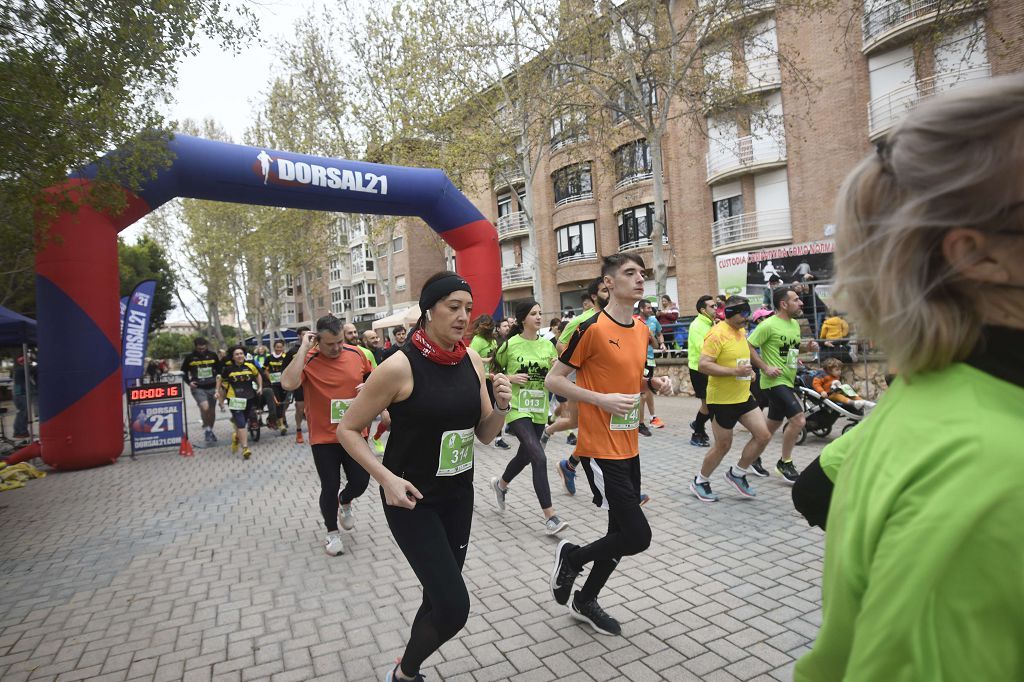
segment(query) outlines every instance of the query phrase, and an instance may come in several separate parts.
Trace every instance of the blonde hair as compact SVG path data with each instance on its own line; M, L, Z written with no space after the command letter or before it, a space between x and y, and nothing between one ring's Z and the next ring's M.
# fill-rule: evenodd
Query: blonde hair
M1008 206L1020 200L1024 152L1024 74L995 78L979 86L962 87L918 105L873 153L859 163L843 182L837 203L838 223L836 245L837 295L864 332L878 342L889 354L891 364L906 376L944 367L967 356L979 340L983 311L978 302L978 284L959 276L942 254L942 239L952 227L969 227L984 231L1004 230Z

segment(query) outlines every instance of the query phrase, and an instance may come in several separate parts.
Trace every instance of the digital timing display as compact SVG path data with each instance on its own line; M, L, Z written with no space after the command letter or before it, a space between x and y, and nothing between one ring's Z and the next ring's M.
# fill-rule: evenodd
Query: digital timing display
M141 402L181 397L181 384L148 384L150 385L135 387L129 387L129 402Z

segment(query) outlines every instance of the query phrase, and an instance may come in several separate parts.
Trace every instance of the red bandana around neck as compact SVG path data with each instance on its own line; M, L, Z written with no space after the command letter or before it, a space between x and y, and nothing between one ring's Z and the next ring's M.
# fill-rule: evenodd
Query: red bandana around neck
M462 339L459 340L453 350L449 351L439 347L429 339L422 328L417 328L412 336L412 342L415 347L419 349L423 356L432 362L443 365L455 365L459 364L467 353L467 347L465 343Z

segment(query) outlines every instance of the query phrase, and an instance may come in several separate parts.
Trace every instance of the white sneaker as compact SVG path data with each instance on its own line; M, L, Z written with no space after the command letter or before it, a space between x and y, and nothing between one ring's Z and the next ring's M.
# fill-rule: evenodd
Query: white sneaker
M569 525L568 522L561 520L557 515L547 518L545 525L545 530L548 535L555 535L565 529Z
M344 553L344 548L342 539L339 531L332 531L327 534L324 546L325 553L331 556L336 556Z
M355 524L353 511L351 503L347 505L339 505L338 520L339 526L344 530L349 531L353 529Z
M504 512L506 507L505 498L507 493L507 489L503 490L500 486L498 477L491 478L491 487L494 493L496 507L499 511Z

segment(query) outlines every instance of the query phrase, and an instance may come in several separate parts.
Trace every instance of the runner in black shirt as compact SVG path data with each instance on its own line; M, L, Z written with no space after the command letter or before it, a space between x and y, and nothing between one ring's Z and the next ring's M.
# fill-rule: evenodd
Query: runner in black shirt
M273 353L267 356L264 368L276 402L276 414L273 414L279 427L281 435L285 435L287 431L286 411L287 407L287 393L281 386L281 376L289 359L284 350L284 343L281 339L273 343Z
M226 398L235 429L232 440L232 452L235 452L239 443L241 444L243 458L248 460L252 453L248 446L248 433L247 428L249 420L253 419L258 397L262 391L262 375L260 370L253 362L245 360L245 349L239 345L229 349L231 360L225 364L216 380L218 396L222 405Z
M181 368L185 379L191 388L192 394L200 410L204 433L204 442L210 444L217 440L214 434L213 429L215 418L215 391L217 378L221 370L221 363L216 353L209 349L207 339L199 337L194 340L194 351L186 355Z
M303 389L301 386L291 392L295 405L296 443L303 443L304 439L302 433L302 423L305 415L304 411L305 407ZM299 341L287 351L284 366L287 367L289 363L293 360L300 346ZM304 326L298 328L297 333L300 342L304 333L310 331L309 327Z

